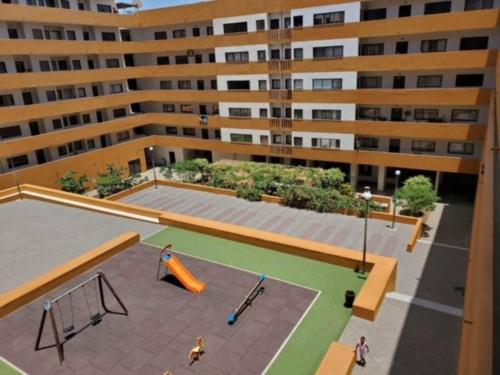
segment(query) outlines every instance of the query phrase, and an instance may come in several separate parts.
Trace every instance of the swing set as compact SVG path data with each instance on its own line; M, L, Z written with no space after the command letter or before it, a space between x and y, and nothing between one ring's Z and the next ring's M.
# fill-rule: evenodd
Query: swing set
M51 300L45 300L43 303L43 311L39 327L35 348L36 351L55 347L57 348L60 364L62 365L64 361L64 344L80 332L91 326L95 326L101 322L103 317L107 314L124 315L128 315L128 311L102 271L98 271L95 275L72 288L61 295ZM83 326L77 328L75 325L75 314L73 297L80 288L83 292L83 296L88 313L89 319ZM50 319L55 343L43 346L40 345L47 316L48 315ZM121 307L122 311L114 311L107 308L104 295L104 287L105 285L111 294ZM62 302L67 298L70 311L70 316L65 318L64 310L61 308ZM54 310L57 310L62 329L59 330ZM92 297L90 292L93 287L96 302L93 306Z

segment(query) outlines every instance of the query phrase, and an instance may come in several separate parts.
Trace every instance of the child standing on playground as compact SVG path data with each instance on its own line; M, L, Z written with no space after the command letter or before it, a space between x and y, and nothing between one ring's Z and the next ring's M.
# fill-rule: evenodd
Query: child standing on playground
M366 366L366 358L365 360L366 355L369 351L369 348L366 342L366 337L362 336L359 341L356 345L355 350L355 354L359 349L360 360L358 363L362 366Z
M189 359L192 363L195 361L200 359L200 355L203 354L205 347L205 342L202 336L201 336L197 338L197 345L190 351L189 355Z

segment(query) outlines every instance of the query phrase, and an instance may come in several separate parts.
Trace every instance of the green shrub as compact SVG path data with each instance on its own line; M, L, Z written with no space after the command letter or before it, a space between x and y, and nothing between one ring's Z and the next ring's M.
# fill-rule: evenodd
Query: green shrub
M249 201L259 201L261 200L261 196L263 193L262 191L256 188L246 188L242 187L237 189L237 197L245 199Z
M99 197L103 198L119 192L130 188L139 184L145 181L147 179L142 179L139 175L131 176L127 178L123 178L124 172L124 168L122 167L118 168L111 164L106 166L106 172L98 175L95 181L96 187Z
M60 184L63 191L79 194L83 194L88 191L88 187L86 184L90 179L84 174L78 177L77 176L77 172L73 171L67 171L62 177L57 180L57 183Z
M420 175L409 178L405 181L403 186L397 193L398 203L402 205L403 208L408 210L412 216L418 216L422 214L422 211L431 211L435 208L435 204L439 201L439 198L435 192L431 181L427 176Z
M193 183L204 179L209 169L210 165L207 159L203 159L189 159L173 164L161 171L166 178L172 178L174 174L178 175L182 180L184 182Z

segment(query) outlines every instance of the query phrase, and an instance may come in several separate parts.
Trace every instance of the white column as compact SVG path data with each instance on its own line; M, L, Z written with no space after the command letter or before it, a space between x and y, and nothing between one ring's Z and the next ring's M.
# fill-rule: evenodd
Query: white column
M440 171L438 171L436 172L435 183L435 191L437 195L438 193L440 183L441 175Z
M378 191L383 191L385 190L386 174L386 167L384 166L378 166L377 188Z
M350 168L350 184L355 188L357 187L358 181L358 164L354 163L351 163Z

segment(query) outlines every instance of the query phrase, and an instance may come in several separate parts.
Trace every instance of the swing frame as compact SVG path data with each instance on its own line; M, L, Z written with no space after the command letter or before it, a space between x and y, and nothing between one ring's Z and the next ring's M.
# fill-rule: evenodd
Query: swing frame
M74 330L74 334L69 337L60 337L54 312L53 305L66 296L71 294L76 290L83 287L93 281L97 281L99 294L96 290L96 296L100 301L103 312L100 316L101 319L107 314L123 315L128 316L128 311L103 272L98 270L95 275L84 281L62 294L51 300L45 300L43 303L43 311L39 326L35 347L35 351L56 347L57 349L60 365L63 365L65 357L64 352L64 344L72 338L90 326L97 324L92 319L86 324L77 330ZM55 343L42 346L40 345L47 316L50 318ZM103 287L104 283L120 306L123 311L116 311L108 309L105 302L104 291ZM99 304L97 304L97 308L99 309Z

